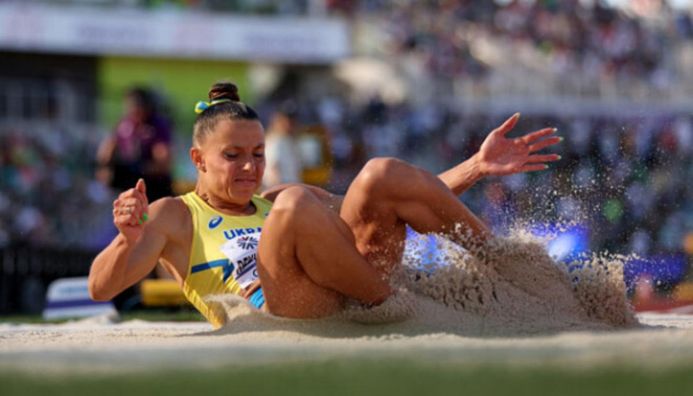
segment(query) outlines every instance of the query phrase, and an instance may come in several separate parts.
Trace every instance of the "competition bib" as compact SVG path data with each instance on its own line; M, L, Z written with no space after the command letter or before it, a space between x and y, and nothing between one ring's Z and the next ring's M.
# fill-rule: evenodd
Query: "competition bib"
M230 264L233 266L232 275L240 287L244 289L258 279L257 266L257 248L259 243L259 239L261 234L258 232L253 234L240 236L228 241L222 245L221 250L226 256L230 260Z

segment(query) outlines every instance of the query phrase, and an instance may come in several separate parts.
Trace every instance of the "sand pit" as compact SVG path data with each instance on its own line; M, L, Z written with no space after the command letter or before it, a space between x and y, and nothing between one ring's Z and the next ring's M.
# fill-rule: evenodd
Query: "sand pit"
M402 270L392 277L399 292L382 306L368 310L353 303L341 316L319 320L291 320L274 317L250 308L248 304L236 297L219 297L214 300L225 308L229 321L224 328L215 331L206 323L152 323L140 321L118 322L117 318L97 318L58 325L0 325L0 368L54 371L126 371L147 368L176 368L184 355L186 366L215 367L221 364L254 364L272 362L311 361L334 358L398 358L418 361L451 362L473 365L492 364L497 365L560 364L589 367L612 364L657 367L693 362L693 315L661 314L634 315L628 304L622 278L622 265L617 258L593 257L567 265L558 265L546 253L541 243L516 235L486 248L483 256L476 258L443 239L439 250L446 253L424 263L417 254L408 254ZM408 251L416 251L415 243Z
M468 365L560 365L590 368L613 365L624 365L659 369L693 362L693 315L659 314L639 315L642 326L636 329L612 331L573 331L521 337L470 337L457 334L439 333L405 335L390 327L357 325L352 334L326 336L293 330L213 331L209 325L200 322L188 323L130 321L118 323L86 321L55 325L0 325L0 370L14 369L47 372L123 372L179 367L184 356L186 367L213 368L223 364L243 364L284 363L340 358L397 358L421 361L460 363ZM359 329L365 335L355 336Z

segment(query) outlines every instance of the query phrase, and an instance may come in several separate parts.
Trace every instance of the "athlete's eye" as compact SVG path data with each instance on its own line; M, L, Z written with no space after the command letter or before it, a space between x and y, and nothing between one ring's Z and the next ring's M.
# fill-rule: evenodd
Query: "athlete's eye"
M227 152L223 152L223 154L224 158L229 159L236 159L238 156L238 154L234 153Z
M264 156L264 152L257 152L253 154L256 158L263 158Z

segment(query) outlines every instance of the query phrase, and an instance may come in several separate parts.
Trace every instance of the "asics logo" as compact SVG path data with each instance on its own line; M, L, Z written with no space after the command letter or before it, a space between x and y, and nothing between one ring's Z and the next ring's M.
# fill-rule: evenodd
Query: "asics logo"
M209 228L209 229L213 229L217 227L222 221L222 217L221 216L218 216L211 218L208 224Z

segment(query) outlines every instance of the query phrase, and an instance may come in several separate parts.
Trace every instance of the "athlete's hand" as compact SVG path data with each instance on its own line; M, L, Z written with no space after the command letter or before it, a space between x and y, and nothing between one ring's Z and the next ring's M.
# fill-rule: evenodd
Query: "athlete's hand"
M538 151L561 142L563 138L552 135L556 132L556 128L546 128L538 130L517 138L507 138L506 136L516 124L520 115L516 113L488 135L477 154L480 172L485 176L498 176L524 172L544 170L548 168L547 162L559 161L560 156L555 154L534 154Z
M147 220L148 206L148 201L146 195L146 187L143 179L139 179L135 187L128 190L120 194L113 204L113 213L114 223L121 234L125 237L128 242L135 242L140 236L144 228L144 224Z

